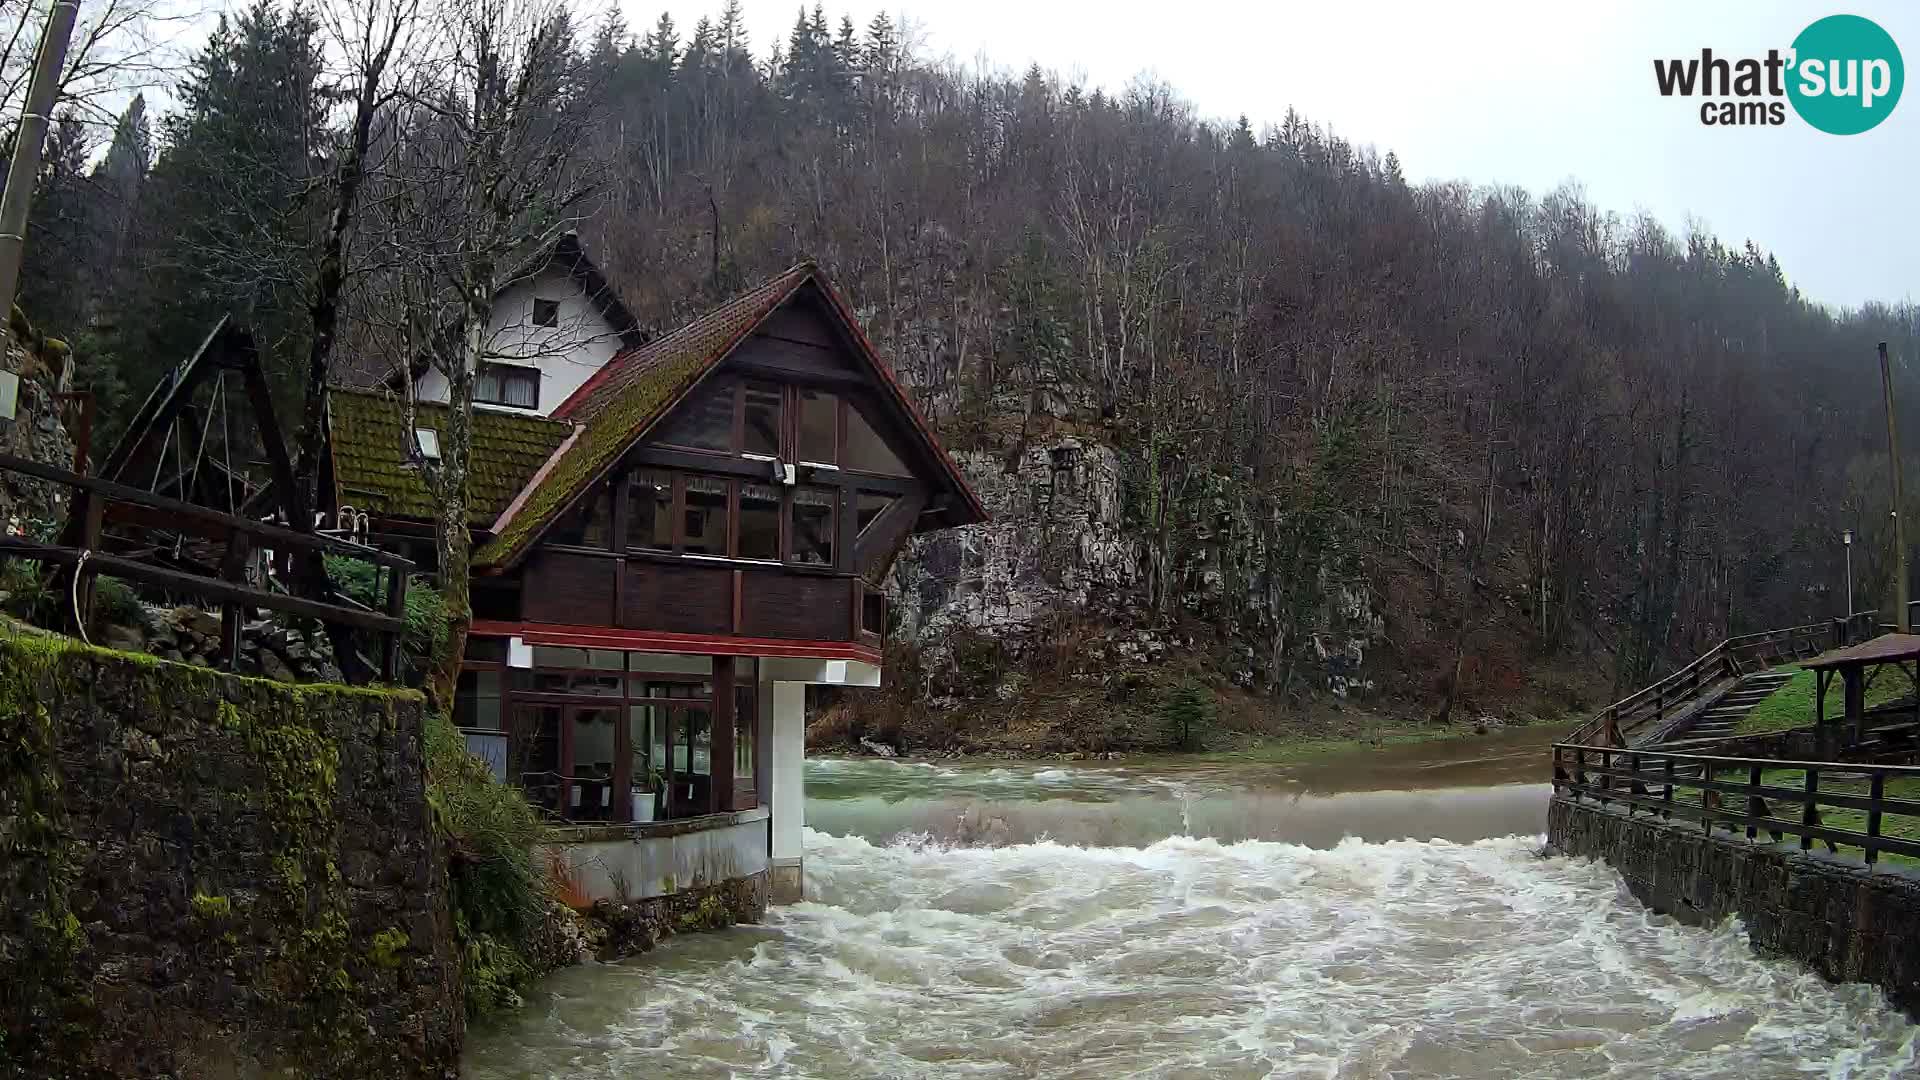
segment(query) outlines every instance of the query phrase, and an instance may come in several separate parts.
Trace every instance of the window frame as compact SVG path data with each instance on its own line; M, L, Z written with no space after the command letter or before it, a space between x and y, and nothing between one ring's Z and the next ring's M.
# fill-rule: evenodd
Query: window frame
M535 296L532 300L529 319L532 326L544 328L555 328L559 326L561 301L555 298ZM550 319L542 321L543 307L546 314L550 315Z
M540 406L540 392L543 374L541 368L483 360L476 371L472 389L474 404L537 411ZM527 405L516 404L506 400L507 372L519 379L530 380L532 388L531 399L532 403ZM501 396L497 398L481 397L481 378L490 373L500 380Z
M521 711L550 708L558 710L559 725L553 736L557 811L548 811L564 822L629 824L632 818L630 793L635 791L635 753L663 778L661 787L646 789L656 795L656 809L669 811L655 820L673 820L673 803L661 806L660 791L674 784L673 752L691 719L685 714L696 709L707 714L711 741L716 676L654 670L628 650L612 650L621 653L621 669L540 665L518 669L496 659L463 659L461 671L498 673L500 728L462 728L458 730L505 736L507 781L520 786L532 745ZM584 779L575 775L573 718L577 709L603 709L615 711L614 769L605 781L614 787L608 818L575 817L572 813L572 789ZM736 740L745 731L756 766L759 762L760 723L756 666L737 673L733 682ZM529 681L537 675L619 677L622 692L616 695L528 689L516 686L516 676L524 673ZM749 809L758 803L753 789L742 792L739 777L727 791L712 782L716 762L710 759L708 774L711 793L706 807L683 807L682 817ZM664 762L652 761L653 721L651 714L643 748L633 744L632 708L655 707L665 714ZM686 696L654 696L644 693L649 684L696 688Z

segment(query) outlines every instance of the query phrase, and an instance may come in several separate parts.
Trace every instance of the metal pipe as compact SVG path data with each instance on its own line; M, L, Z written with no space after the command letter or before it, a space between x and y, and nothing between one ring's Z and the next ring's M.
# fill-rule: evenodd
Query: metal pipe
M3 196L0 200L0 318L10 314L17 290L32 199L44 142L59 89L59 79L77 13L77 0L56 0L49 12L24 106Z

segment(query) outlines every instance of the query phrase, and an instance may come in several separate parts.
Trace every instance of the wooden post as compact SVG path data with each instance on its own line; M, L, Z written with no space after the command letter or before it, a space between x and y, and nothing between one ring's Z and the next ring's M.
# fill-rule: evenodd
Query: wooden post
M1864 665L1855 664L1841 669L1844 686L1846 744L1850 746L1860 742L1864 725Z
M736 696L734 690L734 657L729 655L712 657L712 694L710 752L710 800L707 812L721 812L732 808L735 778L734 755Z
M1757 764L1750 767L1749 774L1749 786L1751 790L1744 809L1749 819L1745 831L1747 839L1752 840L1757 838L1758 825L1752 820L1753 810L1756 805L1754 800L1762 783L1763 767Z
M75 634L83 633L92 612L94 572L82 564L70 572L54 576L56 591L63 593L71 591L72 610L66 612L66 618L72 620ZM77 544L82 552L92 553L99 551L106 501L104 496L85 490L76 490L70 520L76 520L81 524ZM70 606L64 602L60 605L64 609ZM69 597L63 596L59 600L66 601Z
M1867 834L1869 841L1865 851L1865 860L1870 866L1876 862L1878 849L1874 842L1881 835L1882 819L1881 805L1884 794L1885 773L1875 770L1870 779L1869 807L1867 819Z
M1882 379L1892 491L1893 540L1895 548L1895 595L1897 632L1904 634L1911 632L1909 604L1909 566L1902 519L1900 515L1903 504L1902 470L1896 426L1894 395L1887 344L1881 341L1877 351Z
M1674 790L1674 759L1669 755L1665 760L1664 766L1665 782L1663 796L1663 801L1669 805L1673 802Z
M1819 816L1816 804L1819 769L1807 767L1804 771L1804 790L1806 797L1803 807L1802 820L1803 830L1809 830L1814 827ZM1809 832L1803 831L1800 838L1801 850L1810 850L1813 844L1813 839Z
M398 567L389 567L387 571L389 578L386 614L395 618L405 618L407 582L405 572ZM402 634L398 631L391 630L382 632L382 677L389 683L399 682L399 657Z
M222 603L221 610L222 619L221 634L223 663L226 670L235 671L241 650L241 638L244 610L236 601L230 599ZM229 535L226 551L221 564L221 578L235 584L244 584L244 566L251 548L249 535L236 530Z

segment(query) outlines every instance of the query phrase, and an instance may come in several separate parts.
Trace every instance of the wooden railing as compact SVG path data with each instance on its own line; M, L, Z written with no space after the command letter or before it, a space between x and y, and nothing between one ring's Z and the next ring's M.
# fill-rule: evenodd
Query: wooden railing
M1625 806L1629 816L1644 812L1666 819L1697 821L1708 835L1721 826L1753 840L1764 830L1776 841L1795 835L1804 851L1819 841L1837 854L1842 846L1860 849L1867 864L1876 862L1881 852L1920 859L1920 841L1885 832L1888 815L1905 819L1897 826L1920 837L1920 801L1897 796L1920 793L1920 766L1865 765L1727 757L1560 743L1553 750L1555 794Z
M1594 745L1626 745L1636 731L1647 725L1661 723L1698 698L1701 691L1721 679L1742 675L1762 666L1772 666L1786 660L1807 657L1856 639L1874 627L1875 611L1856 613L1851 622L1836 620L1731 637L1720 642L1687 665L1599 711L1568 735L1567 742Z
M0 469L61 485L73 490L72 519L80 522L78 547L38 541L26 537L0 535L0 558L23 558L70 569L61 584L71 597L71 619L84 623L93 576L101 574L155 586L218 602L222 608L222 657L230 670L238 656L243 612L250 607L276 610L379 634L381 642L381 672L389 682L397 679L400 641L403 632L407 575L414 565L404 557L342 539L300 531L215 510L9 454L0 454ZM385 567L382 611L288 595L245 584L244 568L252 552L266 547L281 551L340 555ZM153 526L188 532L226 542L219 577L195 574L100 551L103 526L111 507L116 518L124 517Z

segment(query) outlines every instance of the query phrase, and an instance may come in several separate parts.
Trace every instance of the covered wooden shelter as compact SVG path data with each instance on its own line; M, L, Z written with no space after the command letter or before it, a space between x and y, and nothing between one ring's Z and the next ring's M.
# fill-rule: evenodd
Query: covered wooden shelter
M1850 746L1863 742L1866 732L1866 692L1887 667L1897 668L1915 689L1915 699L1908 707L1914 714L1911 721L1920 725L1920 634L1887 633L1861 644L1829 652L1805 663L1803 667L1816 673L1815 720L1823 748L1830 750L1840 743ZM1826 692L1836 674L1843 684L1843 711L1830 724L1825 704Z

